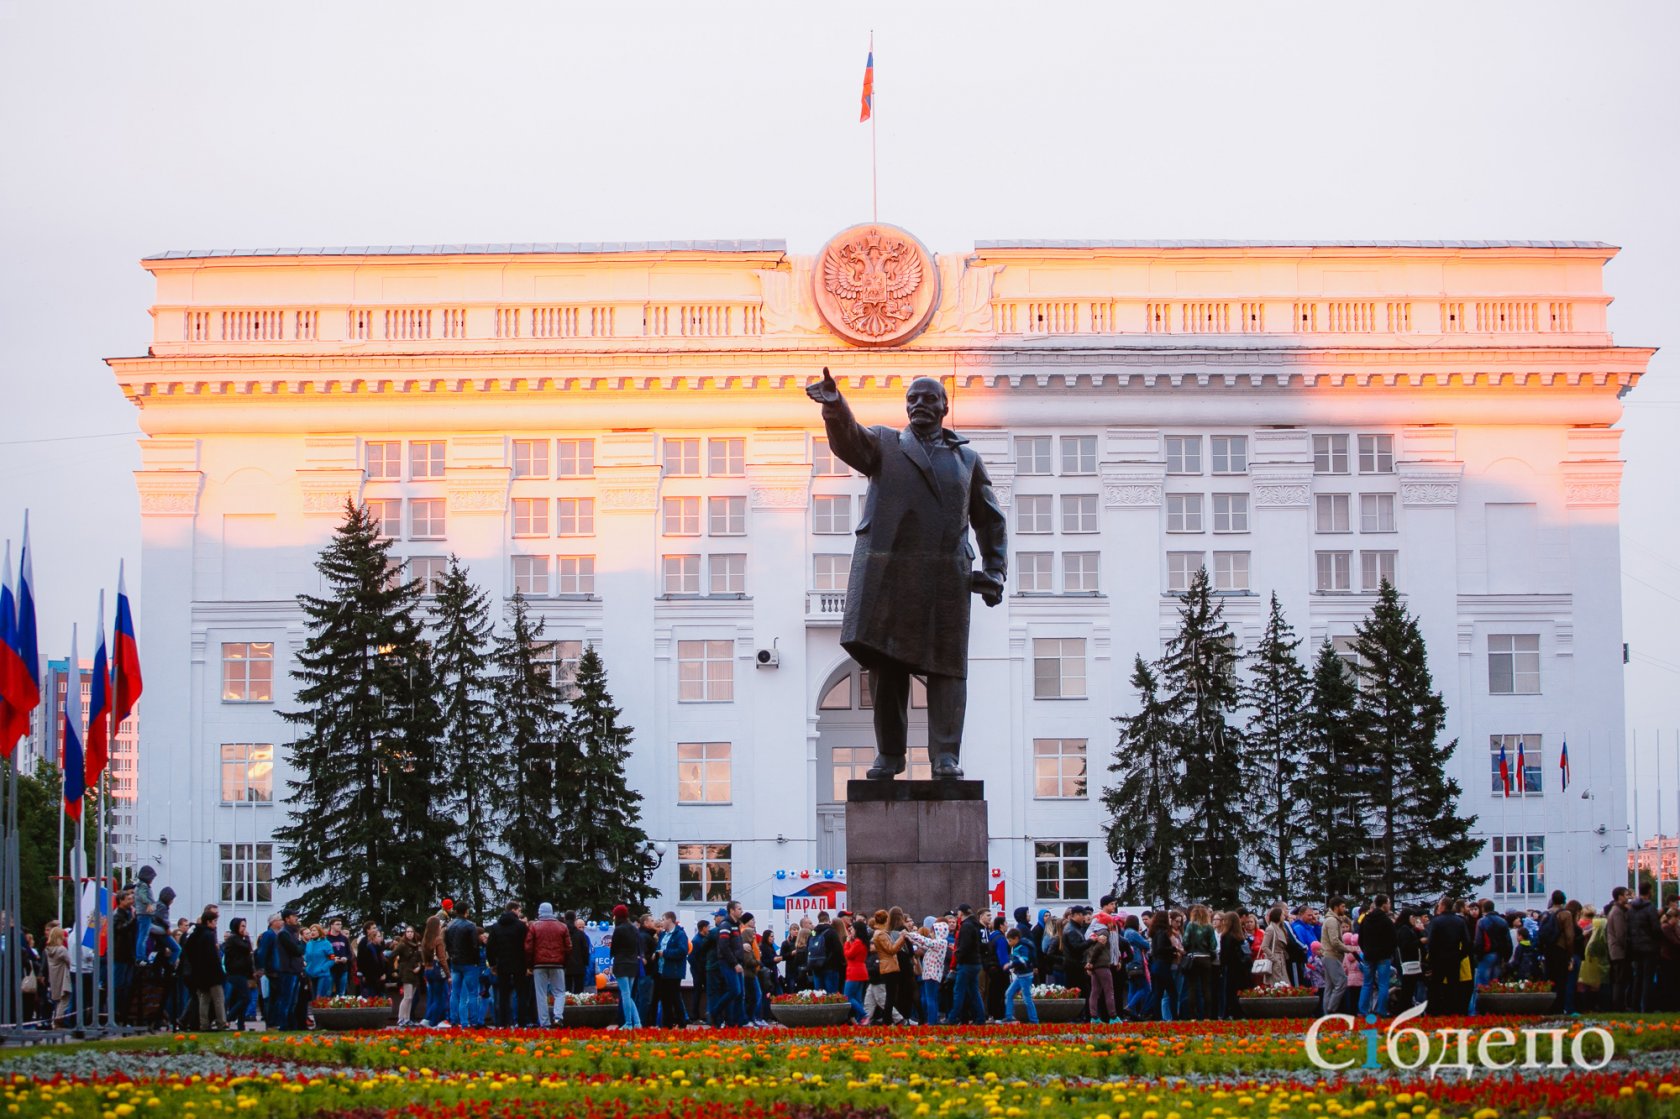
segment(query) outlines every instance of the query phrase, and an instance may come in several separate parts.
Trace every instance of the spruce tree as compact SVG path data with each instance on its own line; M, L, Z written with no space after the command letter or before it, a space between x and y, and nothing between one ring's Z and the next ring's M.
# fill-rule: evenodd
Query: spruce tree
M562 749L576 749L578 737L567 733L568 717L565 693L554 675L553 643L543 641L543 620L532 617L522 596L515 594L508 607L506 632L497 639L494 657L497 735L507 756L509 779L499 785L494 808L501 825L500 842L508 856L513 894L533 905L556 886L567 856L554 822L576 811L573 798L578 760L575 753L562 757Z
M404 837L415 833L413 777L436 744L426 738L424 707L413 702L426 677L418 611L419 585L397 578L389 540L380 536L377 520L364 508L347 502L344 520L316 562L326 594L298 596L310 634L297 658L298 710L281 714L299 733L286 752L294 776L288 780L287 823L274 832L283 852L281 884L306 887L293 903L312 914L336 913L385 921L402 913L412 891L429 893L434 884L409 878L416 859L430 865L437 852L413 849Z
M1246 893L1247 874L1241 859L1243 807L1241 731L1229 723L1238 703L1233 634L1222 615L1222 604L1213 594L1206 567L1198 571L1182 600L1179 632L1170 640L1158 667L1174 727L1183 776L1179 801L1183 887L1188 898L1232 909Z
M1310 821L1304 812L1308 784L1304 753L1309 678L1296 653L1302 643L1284 616L1276 593L1272 595L1266 629L1253 653L1240 692L1242 705L1251 713L1246 728L1245 783L1254 798L1251 839L1254 865L1258 868L1255 898L1261 906L1301 897L1303 840Z
M581 655L574 681L575 694L560 753L575 758L576 772L571 775L571 798L560 828L560 845L568 860L557 891L580 909L601 917L620 902L634 909L645 902L655 861L647 851L648 839L640 824L640 795L630 788L624 774L633 729L620 722L621 713L610 696L603 660L591 645Z
M1476 818L1458 815L1459 783L1445 772L1458 742L1441 742L1446 716L1445 702L1433 686L1420 626L1385 579L1371 614L1357 629L1354 647L1360 658L1356 722L1371 826L1375 834L1374 877L1391 896L1420 899L1449 894L1465 896L1485 879L1471 876L1467 867L1485 843L1470 835Z
M443 740L443 717L430 647L422 644L407 662L407 713L400 736L400 764L389 767L386 783L399 871L390 893L393 912L407 921L436 910L439 898L459 894L462 879L457 851L457 825L441 797L447 781L440 744Z
M1153 669L1138 655L1130 681L1141 701L1136 715L1115 718L1120 730L1110 771L1119 775L1119 783L1103 791L1102 802L1109 819L1105 831L1109 855L1118 869L1117 893L1125 905L1165 904L1173 899L1177 852L1170 838L1175 834L1173 810L1177 780L1177 755L1173 742L1174 728Z
M432 606L433 661L442 720L439 765L447 792L443 808L455 819L463 892L477 914L488 914L487 900L494 899L506 877L506 863L495 841L499 829L492 811L501 787L509 780L507 753L496 731L490 670L493 630L486 593L471 582L466 570L452 554Z
M1313 668L1310 692L1304 719L1306 797L1303 815L1306 843L1303 863L1305 896L1323 900L1336 895L1358 896L1364 892L1361 858L1370 846L1363 808L1363 780L1358 772L1359 736L1354 718L1358 695L1353 673L1328 640L1320 648Z

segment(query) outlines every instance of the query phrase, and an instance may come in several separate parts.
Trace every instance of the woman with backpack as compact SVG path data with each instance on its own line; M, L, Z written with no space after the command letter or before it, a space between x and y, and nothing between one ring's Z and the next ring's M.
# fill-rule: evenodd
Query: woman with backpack
M252 942L247 934L245 918L236 917L231 920L221 946L222 964L225 975L224 986L224 998L225 1014L234 1030L244 1031L250 1012L252 980L255 968Z

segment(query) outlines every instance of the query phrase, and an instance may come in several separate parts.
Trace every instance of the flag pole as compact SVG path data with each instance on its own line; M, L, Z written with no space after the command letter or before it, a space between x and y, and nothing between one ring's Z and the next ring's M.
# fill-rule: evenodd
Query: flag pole
M871 85L870 120L871 128L872 192L872 223L878 222L878 170L876 140L876 130L878 114L878 103L875 93L872 78ZM871 29L869 44L869 56L872 61L873 49L873 33Z
M1632 871L1632 890L1636 898L1642 864L1642 850L1639 820L1638 774L1639 770L1637 740L1637 727L1631 731L1633 776L1630 786L1634 792L1632 807L1632 825L1634 856Z

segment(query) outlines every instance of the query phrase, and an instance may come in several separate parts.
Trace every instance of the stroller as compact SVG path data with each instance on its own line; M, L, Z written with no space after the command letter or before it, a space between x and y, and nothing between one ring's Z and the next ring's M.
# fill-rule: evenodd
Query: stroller
M168 954L154 953L136 966L131 991L131 1021L140 1027L153 1030L182 1028L188 1025L183 1019L186 1012L192 1010L191 1001L180 998L181 986L179 968Z

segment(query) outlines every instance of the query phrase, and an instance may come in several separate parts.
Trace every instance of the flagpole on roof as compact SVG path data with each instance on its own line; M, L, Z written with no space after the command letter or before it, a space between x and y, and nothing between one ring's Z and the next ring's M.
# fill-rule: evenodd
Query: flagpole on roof
M872 184L872 222L878 222L878 167L876 149L876 100L873 86L872 67L873 45L873 32L871 28L869 43L869 56L871 68L870 111L871 135Z

